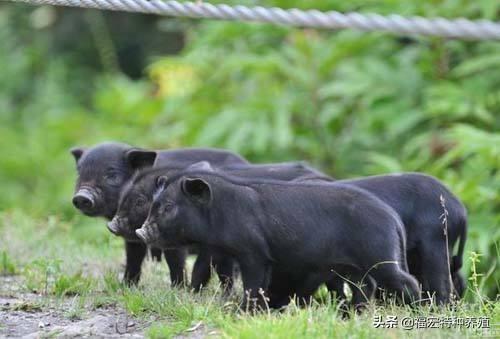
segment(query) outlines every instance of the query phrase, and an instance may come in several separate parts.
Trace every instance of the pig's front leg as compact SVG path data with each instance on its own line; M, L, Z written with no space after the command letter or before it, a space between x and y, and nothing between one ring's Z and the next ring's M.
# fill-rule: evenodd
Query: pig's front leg
M139 281L141 273L141 266L144 259L147 253L147 247L145 243L139 242L131 242L125 241L126 259L126 266L124 276L124 282L129 285L136 285Z
M268 307L265 293L267 290L270 283L271 275L271 265L267 262L263 260L258 260L251 258L247 259L239 260L244 290L243 301L241 307L244 311L249 311L254 312L260 310L266 310Z
M193 267L192 274L191 283L191 287L195 292L199 292L203 287L207 286L210 279L211 271L211 260L210 253L207 246L200 246L198 255Z
M163 253L168 266L169 266L171 282L172 286L184 286L185 268L185 263L187 255L187 248L177 248L175 249L165 249Z

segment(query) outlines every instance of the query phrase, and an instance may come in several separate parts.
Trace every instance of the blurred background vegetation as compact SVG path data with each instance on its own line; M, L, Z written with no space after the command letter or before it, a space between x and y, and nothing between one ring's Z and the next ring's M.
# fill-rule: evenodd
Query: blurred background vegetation
M418 37L398 37L379 33L339 32L284 28L269 25L175 19L150 16L3 3L0 7L0 188L0 209L4 214L20 212L38 219L57 217L81 228L84 218L76 214L70 201L75 178L74 162L67 149L76 145L88 145L107 140L116 140L151 148L169 148L185 146L208 146L229 148L256 162L295 160L305 160L337 178L344 178L400 171L422 171L440 178L463 200L469 211L469 234L466 257L472 250L482 255L479 267L483 291L493 298L499 293L500 211L500 43L463 41ZM495 0L426 0L398 1L280 0L270 1L226 0L224 3L369 12L500 20L500 3ZM108 234L100 224L100 234Z

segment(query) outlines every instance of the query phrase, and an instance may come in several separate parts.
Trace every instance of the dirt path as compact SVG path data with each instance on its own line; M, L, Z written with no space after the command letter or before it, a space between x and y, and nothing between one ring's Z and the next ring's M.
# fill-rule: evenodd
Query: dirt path
M32 293L23 293L19 287L20 280L16 277L0 277L0 337L14 337L33 338L48 337L109 338L127 337L134 338L144 338L144 325L128 316L125 311L115 306L107 306L95 309L84 307L83 311L77 316L69 316L67 311L73 306L71 297L56 305L48 298Z

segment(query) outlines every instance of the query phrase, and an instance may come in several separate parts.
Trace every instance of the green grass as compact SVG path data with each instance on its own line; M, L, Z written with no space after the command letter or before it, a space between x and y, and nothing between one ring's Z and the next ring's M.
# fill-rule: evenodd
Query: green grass
M237 307L241 290L239 282L234 293L228 297L222 297L215 278L208 289L199 294L194 294L186 289L170 289L166 264L159 265L148 260L145 264L143 277L138 288L129 288L120 283L119 276L123 255L121 240L109 234L101 220L78 218L70 223L61 221L56 218L34 219L16 211L0 215L0 243L3 272L19 273L22 288L26 293L34 291L42 295L40 301L18 306L34 311L55 307L62 311L67 319L81 319L94 310L101 308L114 307L125 309L132 319L140 323L146 335L152 338L168 338L178 335L200 334L216 337L239 338L361 338L411 337L456 338L471 337L483 334L471 329L431 329L375 328L374 322L375 317L397 316L400 320L404 317L415 319L422 317L452 318L489 317L491 325L500 323L500 303L482 297L481 284L482 272L477 272L470 284L467 299L447 308L418 307L414 308L375 304L370 304L362 315L351 314L349 320L342 320L338 306L323 293L316 303L304 309L292 304L282 312L272 311L252 316L240 312Z
M79 273L71 275L62 274L58 276L54 283L53 293L58 296L83 295L92 292L94 280L88 277L83 276L81 272L77 272Z
M16 266L13 261L12 259L5 250L0 252L0 274L5 275L12 275L16 273Z

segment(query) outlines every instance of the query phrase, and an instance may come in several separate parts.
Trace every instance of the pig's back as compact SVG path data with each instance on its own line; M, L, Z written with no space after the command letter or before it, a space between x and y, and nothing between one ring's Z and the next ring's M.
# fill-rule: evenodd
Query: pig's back
M170 165L189 165L203 161L207 161L216 166L225 166L235 164L248 164L248 161L242 157L232 152L220 149L204 148L188 148L184 149L180 149L159 151L154 165L156 167Z

